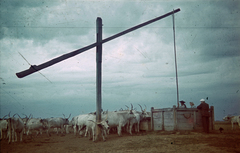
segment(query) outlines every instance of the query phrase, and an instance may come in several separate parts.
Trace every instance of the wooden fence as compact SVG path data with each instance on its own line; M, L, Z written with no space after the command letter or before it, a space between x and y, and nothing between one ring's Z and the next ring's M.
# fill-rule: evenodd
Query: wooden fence
M154 109L152 106L151 111L151 130L157 131L160 130L170 131L183 130L202 130L202 126L201 111L196 108L177 108L174 104L173 108ZM210 130L214 130L214 108L212 105L209 110L210 117L209 118L209 124Z

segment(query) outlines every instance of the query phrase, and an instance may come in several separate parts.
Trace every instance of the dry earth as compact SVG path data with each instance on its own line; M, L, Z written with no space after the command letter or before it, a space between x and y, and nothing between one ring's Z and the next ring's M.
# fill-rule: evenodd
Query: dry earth
M214 152L218 153L233 152L240 152L240 130L236 130L232 131L225 131L221 133L218 131L213 131L209 134L205 134L200 132L189 132L185 131L177 132L142 132L138 134L128 135L130 134L125 133L120 137L115 134L110 134L105 142L100 139L96 142L93 142L84 137L78 136L74 136L73 133L67 134L59 134L61 135L52 134L52 136L48 138L45 133L37 137L33 137L24 135L23 142L17 142L9 144L7 140L1 140L1 153L10 153L14 152L21 153L25 152L38 153L57 153L92 152L142 152L146 153L163 152L181 152L185 153L190 152L194 152L198 153L203 152Z

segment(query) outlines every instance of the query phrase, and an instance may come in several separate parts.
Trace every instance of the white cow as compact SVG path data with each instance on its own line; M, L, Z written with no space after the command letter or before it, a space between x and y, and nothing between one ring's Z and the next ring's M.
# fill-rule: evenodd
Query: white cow
M10 143L12 138L12 142L13 142L17 141L17 135L21 136L20 137L20 141L22 141L23 131L24 127L24 123L21 117L17 114L19 117L20 118L16 118L14 117L16 114L14 114L13 117L9 117L7 120L8 122L8 129L9 139L8 143Z
M109 112L108 113L108 124L110 128L114 128L117 127L118 135L120 136L122 135L121 131L122 127L123 127L128 123L130 119L135 118L136 118L136 117L132 111L133 110L125 110L125 111Z
M76 135L76 131L80 132L79 133L80 135L80 133L84 126L85 128L86 126L90 116L92 115L90 114L82 114L74 117L73 118L71 122L73 126L74 131L74 135ZM86 137L86 132L85 135Z
M234 123L238 123L240 129L240 115L238 116L226 116L222 119L226 121L231 121L232 127L232 131L233 129L233 127Z
M64 125L68 125L69 123L69 119L68 121L69 117L70 119L71 113L68 118L67 117L66 119L64 114L64 118L59 117L57 118L51 118L43 119L44 123L46 120L47 124L47 129L48 127L47 132L48 136L51 136L49 132L49 129L52 128L58 128L56 129L60 128L61 129L61 133L63 133L64 127ZM58 131L57 129L57 133L58 135Z
M91 139L91 134L92 136L92 140L95 141L96 141L97 137L96 136L95 129L96 131L96 126L99 126L101 130L103 140L106 141L105 137L104 136L106 135L106 131L109 130L109 125L106 123L108 123L107 119L107 115L105 119L100 122L96 122L96 115L91 114L88 119L89 119L86 124L86 131L85 136L88 132L89 136L89 139Z
M141 105L139 103L138 105L140 106L141 110L141 112L133 110L132 112L133 112L136 117L137 118L134 118L130 119L129 124L128 131L132 136L132 127L136 126L135 127L135 131L137 132L141 131L139 129L140 123L141 121L148 117L149 117L149 115L146 111L147 108L145 104L145 109L143 110Z
M7 120L3 119L1 120L0 121L0 125L1 139L5 138L4 139L7 137L5 134L7 131L7 127L8 123Z
M39 131L41 135L42 134L42 130L46 129L48 127L48 123L47 120L46 120L39 118L32 118L30 119L26 122L25 127L27 131L26 133L28 136L30 132L31 133L32 130L36 130L37 132L36 134L37 136Z

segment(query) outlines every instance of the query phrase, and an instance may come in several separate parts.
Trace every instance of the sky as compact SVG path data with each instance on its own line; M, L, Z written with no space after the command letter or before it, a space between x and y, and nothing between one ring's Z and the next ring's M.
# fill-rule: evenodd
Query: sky
M22 116L31 114L35 117L45 118L49 117L74 116L96 111L96 47L40 71L23 78L17 78L16 73L26 70L32 65L39 65L57 57L96 42L96 18L101 16L103 24L103 39L107 38L134 26L165 14L179 8L182 10L175 14L176 55L177 63L179 100L184 100L189 109L189 102L194 102L196 106L200 104L200 99L204 98L209 105L214 107L215 120L220 120L227 115L240 115L240 15L240 0L213 0L209 1L189 0L103 0L99 1L93 0L40 0L36 1L28 0L0 0L0 7L0 118L11 112L11 116L16 113ZM138 104L147 106L147 112L152 108L171 108L177 104L177 93L173 30L173 18L170 16L103 44L102 63L102 109L112 111L124 109L132 104L135 109L140 110Z

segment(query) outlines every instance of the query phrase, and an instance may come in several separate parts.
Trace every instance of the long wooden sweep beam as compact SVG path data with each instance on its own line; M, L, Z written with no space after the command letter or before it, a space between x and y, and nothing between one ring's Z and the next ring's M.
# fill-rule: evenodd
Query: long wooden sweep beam
M16 74L18 78L22 78L26 76L36 72L53 65L67 59L77 55L92 48L97 46L98 44L96 43L94 43L92 44L77 50L71 52L58 57L44 63L39 65L31 65L30 68L21 72L17 73ZM128 29L112 36L102 40L101 42L102 44L114 39L130 32L138 29L142 27L157 21L171 15L180 11L179 7L178 9L175 10L158 17L143 23Z

